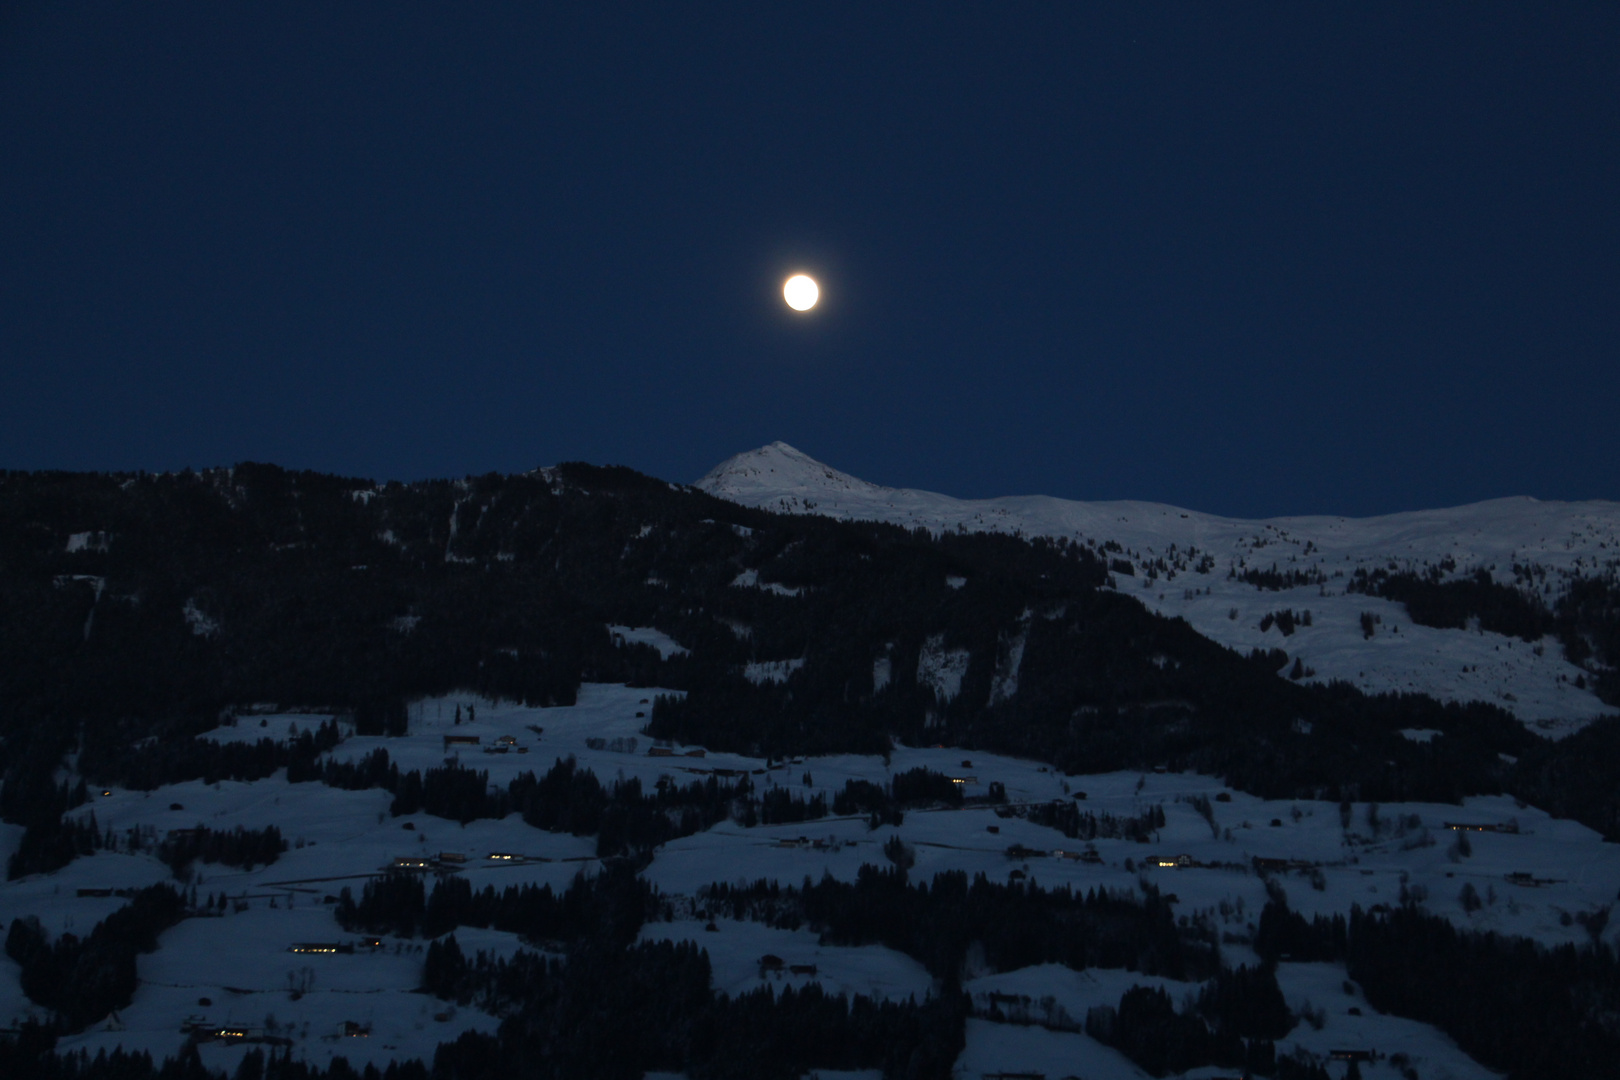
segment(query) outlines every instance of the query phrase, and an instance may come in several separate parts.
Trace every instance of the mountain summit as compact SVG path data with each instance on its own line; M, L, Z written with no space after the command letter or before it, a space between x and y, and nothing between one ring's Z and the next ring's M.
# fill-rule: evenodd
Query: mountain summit
M859 502L881 501L890 496L909 493L861 480L816 460L785 442L775 441L766 446L736 455L717 466L694 485L715 496L739 503L791 513L820 512L824 514L843 497L856 496Z

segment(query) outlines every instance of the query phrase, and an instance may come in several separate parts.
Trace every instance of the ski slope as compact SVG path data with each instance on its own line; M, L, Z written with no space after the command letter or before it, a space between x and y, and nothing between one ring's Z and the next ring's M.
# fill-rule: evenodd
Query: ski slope
M1320 516L1243 520L1139 501L1080 502L1037 495L967 501L927 491L884 487L845 474L778 441L724 461L695 486L729 501L784 513L813 513L838 519L881 521L933 531L997 532L1086 542L1131 565L1135 573L1113 572L1115 587L1166 616L1184 618L1203 635L1244 652L1257 648L1281 648L1313 671L1308 680L1344 680L1368 692L1417 691L1448 701L1483 701L1502 706L1548 737L1558 738L1613 710L1575 682L1585 673L1565 659L1556 641L1531 643L1479 630L1445 630L1415 625L1399 603L1345 590L1356 568L1420 570L1450 565L1449 578L1487 569L1498 583L1514 583L1513 565L1535 566L1541 598L1552 603L1573 577L1620 566L1620 505L1611 501L1545 502L1526 497L1498 499L1461 507L1362 518ZM1234 575L1273 568L1323 578L1320 583L1279 590L1260 589ZM1260 629L1266 613L1310 611L1311 622L1286 636L1277 625ZM1379 619L1370 640L1361 628L1363 612ZM1165 570L1148 569L1162 559Z

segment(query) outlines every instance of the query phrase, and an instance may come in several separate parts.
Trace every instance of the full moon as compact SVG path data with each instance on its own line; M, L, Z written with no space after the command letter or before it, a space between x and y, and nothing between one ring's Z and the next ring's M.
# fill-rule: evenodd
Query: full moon
M819 298L819 288L816 282L807 275L799 274L791 277L783 284L783 295L788 306L797 311L807 311L815 306Z

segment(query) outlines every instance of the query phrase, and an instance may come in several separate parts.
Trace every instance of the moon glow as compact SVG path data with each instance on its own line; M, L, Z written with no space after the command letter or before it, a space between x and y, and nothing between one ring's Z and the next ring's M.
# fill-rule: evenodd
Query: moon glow
M806 275L799 274L788 278L783 287L783 296L789 307L800 312L807 311L815 306L819 298L819 287L813 279Z

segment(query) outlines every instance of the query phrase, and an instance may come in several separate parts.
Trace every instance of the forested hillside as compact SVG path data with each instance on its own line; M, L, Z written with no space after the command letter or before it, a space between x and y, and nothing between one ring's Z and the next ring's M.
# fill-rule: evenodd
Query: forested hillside
M570 703L583 679L674 689L652 707L647 734L768 756L839 751L882 753L895 741L996 749L1050 761L1069 771L1192 767L1268 797L1453 800L1467 793L1507 790L1542 795L1560 777L1559 806L1616 836L1614 765L1543 743L1500 709L1291 682L1284 650L1239 655L1107 588L1102 554L1084 545L980 533L933 536L888 525L766 513L621 469L574 464L522 475L385 485L257 465L166 475L8 474L0 478L0 733L7 820L57 814L71 795L53 788L52 769L71 751L91 782L141 782L138 767L161 775L165 756L197 753L186 737L251 702L351 710L362 730L385 730L409 698L463 688L535 704ZM656 628L664 647L615 636L610 626ZM1403 728L1442 732L1426 743L1402 737ZM1601 723L1582 742L1602 742L1610 725Z

